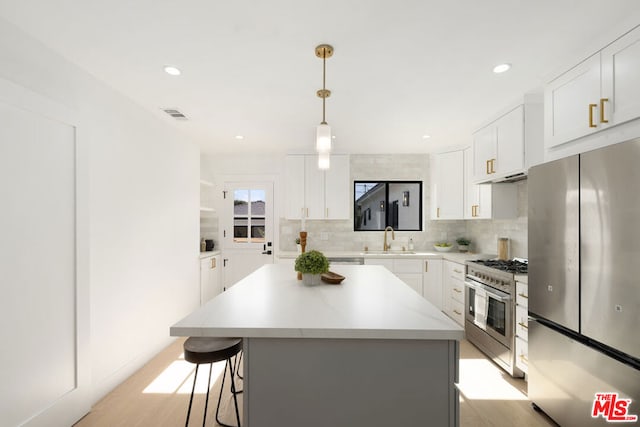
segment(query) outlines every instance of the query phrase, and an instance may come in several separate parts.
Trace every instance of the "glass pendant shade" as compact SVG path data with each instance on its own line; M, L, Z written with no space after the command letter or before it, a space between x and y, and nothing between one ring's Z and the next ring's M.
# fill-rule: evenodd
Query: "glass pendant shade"
M324 123L317 126L317 130L316 149L318 153L329 153L331 150L332 140L331 133L331 129L328 124Z
M323 153L319 153L318 156L318 168L321 170L328 170L330 167L330 155L327 151Z

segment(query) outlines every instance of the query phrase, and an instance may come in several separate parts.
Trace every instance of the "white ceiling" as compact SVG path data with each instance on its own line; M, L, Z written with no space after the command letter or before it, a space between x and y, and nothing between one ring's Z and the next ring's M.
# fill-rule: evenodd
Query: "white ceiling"
M335 152L364 153L410 153L433 152L449 146L470 144L472 131L527 92L537 89L567 66L602 47L604 43L640 23L638 0L453 0L436 2L427 0L329 0L312 2L307 0L170 0L0 0L0 15L152 112L192 136L206 152L312 152L316 127L322 116L321 101L314 92L322 86L322 61L315 56L314 47L325 42L335 46L334 56L327 61L327 87L333 94L327 101L327 119L335 135ZM177 106L190 120L182 122L172 120L159 108ZM513 63L512 70L500 76L492 72L493 66L503 62ZM182 69L182 76L172 78L162 70L167 63ZM239 133L245 137L241 142L234 138Z

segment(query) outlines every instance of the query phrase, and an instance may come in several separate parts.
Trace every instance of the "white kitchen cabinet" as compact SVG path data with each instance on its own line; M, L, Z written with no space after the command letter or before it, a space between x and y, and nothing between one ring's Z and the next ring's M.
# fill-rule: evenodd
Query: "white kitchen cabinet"
M215 209L213 207L213 190L214 184L205 180L200 180L200 213L207 212L215 212Z
M475 184L473 177L473 148L470 147L464 150L465 166L465 198L464 219L508 219L517 218L517 185L510 183Z
M464 327L464 284L466 269L466 265L448 260L444 260L443 279L443 287L445 291L443 304L445 313L459 324Z
M474 158L474 181L478 183L491 181L521 174L525 169L524 106L520 105L477 132L473 136Z
M365 265L379 265L383 266L389 270L418 293L423 296L423 272L422 267L423 263L423 259L390 258L365 258Z
M516 366L526 374L528 371L528 284L521 281L516 281L516 288L515 332L516 338L515 345L516 351Z
M317 155L287 155L285 162L285 215L287 219L301 219L304 215L304 219L349 219L350 214L349 155L331 155L331 168L326 171L317 169Z
M206 257L200 259L200 305L203 305L220 293L221 289L220 285L221 281L220 274L220 255L216 255L214 256Z
M304 180L304 202L305 214L307 219L324 219L325 197L325 183L324 179L325 175L324 171L319 169L317 165L317 156L304 156L304 165L305 163L303 182Z
M464 215L464 155L462 150L458 150L444 153L433 154L430 158L431 192L430 206L432 220L459 219L463 219Z
M640 117L640 82L637 77L640 73L640 26L639 26L547 84L545 88L545 148L550 149ZM586 149L596 149L598 145L590 144ZM603 139L603 145L611 142Z
M285 157L285 165L284 182L285 192L284 196L285 200L285 217L288 219L301 219L303 216L306 217L305 204L305 156L299 155L290 155Z
M600 61L600 53L594 55L546 85L545 90L545 148L551 148L600 130L596 123L598 118L596 109L600 98L600 82L601 78Z
M422 286L423 292L423 297L436 306L439 310L443 311L443 283L442 279L443 269L443 261L440 259L424 259L424 263L423 282Z
M352 205L350 201L351 188L350 181L350 163L349 156L345 155L335 155L330 158L331 165L329 170L325 172L325 219L349 219Z

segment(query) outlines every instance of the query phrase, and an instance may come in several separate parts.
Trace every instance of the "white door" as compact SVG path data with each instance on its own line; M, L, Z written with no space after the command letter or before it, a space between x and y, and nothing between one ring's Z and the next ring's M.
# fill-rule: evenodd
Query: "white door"
M88 264L88 199L87 152L77 139L78 131L73 113L49 100L12 83L0 79L0 193L3 199L0 214L0 287L2 294L0 301L0 342L4 343L0 356L0 425L53 426L71 425L89 411L90 398Z
M273 201L273 182L226 182L224 188L224 211L222 215L223 225L223 277L224 289L228 288L263 265L273 263L273 214L274 210Z

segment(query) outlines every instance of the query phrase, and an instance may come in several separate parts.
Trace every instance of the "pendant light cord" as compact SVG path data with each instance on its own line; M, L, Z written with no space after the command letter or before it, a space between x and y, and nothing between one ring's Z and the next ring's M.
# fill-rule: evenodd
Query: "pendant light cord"
M326 124L325 113L326 90L325 83L326 85L326 49L323 49L323 94L324 94L322 98L323 110L323 118L321 124Z

